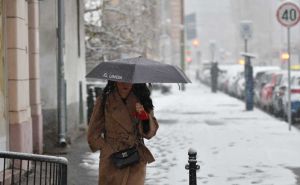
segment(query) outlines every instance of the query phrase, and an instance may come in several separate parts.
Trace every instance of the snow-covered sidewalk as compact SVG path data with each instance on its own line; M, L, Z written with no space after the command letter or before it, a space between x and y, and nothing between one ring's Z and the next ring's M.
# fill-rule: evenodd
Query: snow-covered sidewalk
M156 161L148 166L147 170L146 185L188 185L188 171L184 169L189 157L187 153L190 147L196 149L198 153L197 158L201 167L197 174L198 184L221 185L248 185L252 184L271 185L297 185L297 179L300 173L300 133L296 128L292 127L292 131L288 131L288 123L280 121L257 109L250 112L245 111L245 104L239 100L230 97L220 92L215 94L211 93L209 88L197 82L186 86L186 91L179 91L177 86L172 89L172 93L168 95L164 95L154 92L153 97L155 108L155 114L159 121L160 127L156 137L145 143L155 156ZM94 154L86 153L82 158L81 167L86 169L91 176L97 179L98 171L98 160L99 153ZM296 174L298 170L298 176Z
M297 184L297 176L293 173L300 170L300 133L297 129L292 127L292 131L288 131L288 124L278 120L261 111L256 109L250 112L245 111L245 104L239 100L230 97L222 93L213 94L208 87L207 87L196 82L187 86L187 90L183 92L173 88L172 94L167 96L161 96L154 94L155 112L160 124L160 128L157 137L147 142L147 144L155 155L156 159L155 163L149 165L147 172L147 179L146 184L150 185L163 185L168 184L173 185L177 184L179 185L188 184L188 171L184 169L188 159L187 151L191 147L196 149L198 153L197 157L201 168L197 174L198 184L223 185L245 185L252 184L293 185Z

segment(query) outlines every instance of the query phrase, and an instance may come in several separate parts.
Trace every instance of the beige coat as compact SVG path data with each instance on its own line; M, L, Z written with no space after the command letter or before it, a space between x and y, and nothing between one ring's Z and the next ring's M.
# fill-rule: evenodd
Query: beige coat
M139 141L134 134L134 129L130 115L133 115L135 111L135 105L138 101L137 97L132 92L128 95L126 106L117 92L115 92L110 94L106 101L105 118L100 109L101 102L100 98L97 99L94 108L89 125L88 134L88 142L90 147L93 152L100 150L99 183L99 185L143 185L144 183L146 171L146 164L154 161L154 157L145 145L140 143L138 146L138 150L141 158L140 162L134 165L121 169L116 168L112 163L110 159L110 154L130 147ZM158 128L158 125L152 113L150 116L153 118L155 127L155 134ZM105 139L104 136L104 131L105 133Z

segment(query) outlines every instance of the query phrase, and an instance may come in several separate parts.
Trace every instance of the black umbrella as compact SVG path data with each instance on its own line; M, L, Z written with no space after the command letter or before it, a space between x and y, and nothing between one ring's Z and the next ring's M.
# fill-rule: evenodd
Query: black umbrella
M189 83L191 82L181 69L175 66L158 62L148 59L141 57L134 58L122 59L106 62L102 62L91 71L86 77L89 78L105 79L115 81L125 82L132 83Z

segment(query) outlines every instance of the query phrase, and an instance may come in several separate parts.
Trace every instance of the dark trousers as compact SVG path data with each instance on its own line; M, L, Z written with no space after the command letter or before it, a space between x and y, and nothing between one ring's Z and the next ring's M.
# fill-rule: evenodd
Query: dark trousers
M211 91L213 92L217 92L217 79L216 78L212 78L211 85Z

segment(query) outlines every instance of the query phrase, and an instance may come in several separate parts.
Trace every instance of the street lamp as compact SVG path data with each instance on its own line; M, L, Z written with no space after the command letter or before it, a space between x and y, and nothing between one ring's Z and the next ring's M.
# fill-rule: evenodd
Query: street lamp
M200 44L200 43L199 39L193 39L192 44L195 48L198 48Z
M196 79L197 79L201 78L199 76L199 71L201 56L201 52L199 48L200 44L200 42L198 38L196 38L192 40L192 44L195 49L196 55L196 61L195 59L196 67Z
M281 54L281 58L283 61L287 61L289 58L289 54L286 52L285 52Z
M239 62L240 65L245 65L245 60L244 59L240 59Z

